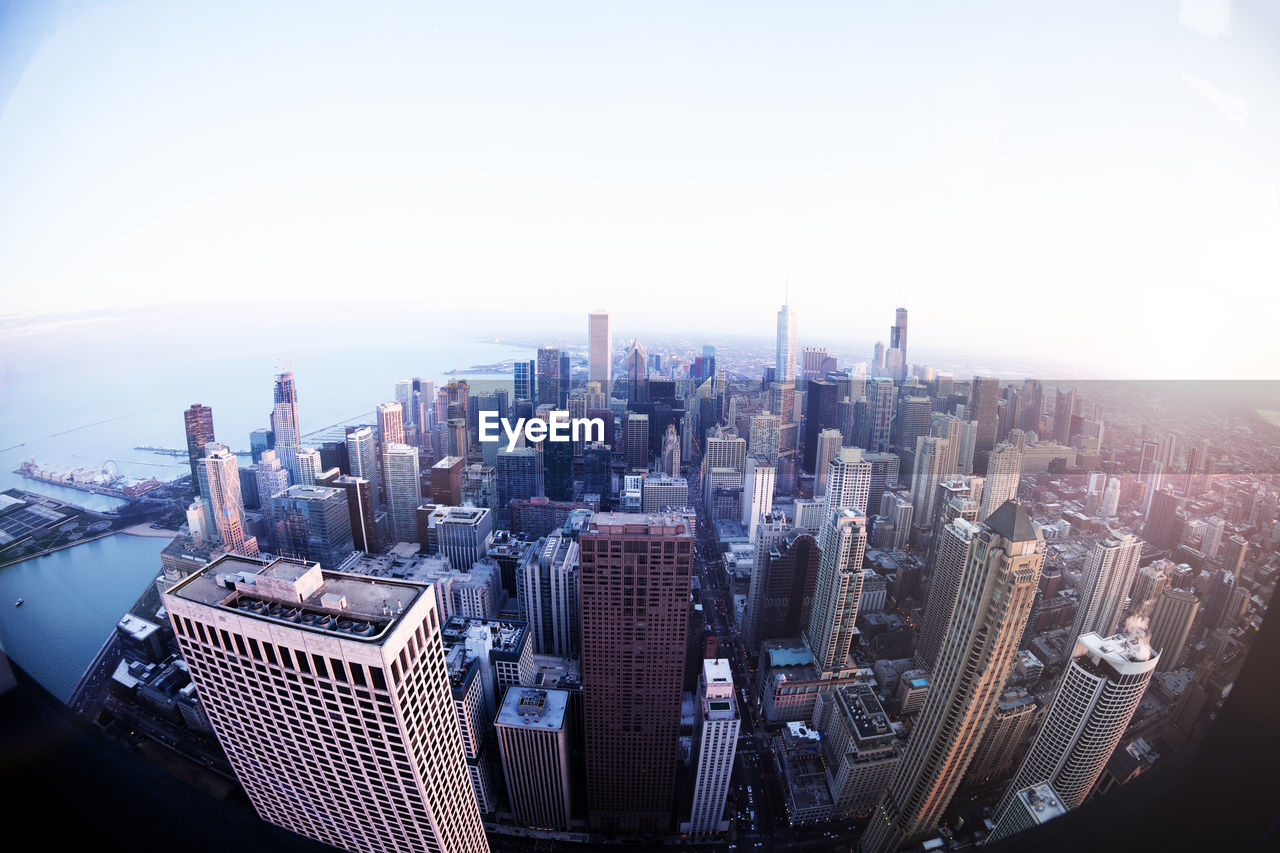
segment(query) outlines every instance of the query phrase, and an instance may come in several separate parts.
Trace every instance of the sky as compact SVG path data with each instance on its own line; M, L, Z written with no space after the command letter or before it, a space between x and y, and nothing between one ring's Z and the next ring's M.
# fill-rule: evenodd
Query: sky
M799 342L885 339L896 305L910 309L912 347L1010 357L1048 355L1115 378L1280 378L1280 336L1272 331L1280 269L1280 6L1267 1L1179 0L1069 3L793 2L290 3L76 0L54 3L0 1L0 315L9 327L58 313L172 304L414 303L445 317L491 310L492 334L577 327L588 309L609 308L619 328L771 336L784 293L797 312Z

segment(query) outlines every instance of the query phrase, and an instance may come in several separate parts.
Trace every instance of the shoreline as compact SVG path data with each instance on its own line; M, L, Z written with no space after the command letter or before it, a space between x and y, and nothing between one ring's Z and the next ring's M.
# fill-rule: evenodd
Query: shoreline
M152 528L150 523L144 522L114 532L136 536L154 538L172 538L179 535L179 531L175 530L161 529Z

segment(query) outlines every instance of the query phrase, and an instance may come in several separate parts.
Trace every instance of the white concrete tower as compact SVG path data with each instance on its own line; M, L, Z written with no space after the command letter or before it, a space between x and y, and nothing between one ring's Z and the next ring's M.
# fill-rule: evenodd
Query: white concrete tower
M696 716L695 742L697 766L689 829L694 835L708 835L727 831L728 825L723 816L741 720L739 714L730 664L727 659L706 659L703 663L695 712Z

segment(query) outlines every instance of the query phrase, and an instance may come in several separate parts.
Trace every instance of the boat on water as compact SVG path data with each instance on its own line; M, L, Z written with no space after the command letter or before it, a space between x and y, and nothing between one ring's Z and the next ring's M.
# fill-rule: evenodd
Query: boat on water
M15 602L15 607L20 607L24 603L24 599L20 598Z

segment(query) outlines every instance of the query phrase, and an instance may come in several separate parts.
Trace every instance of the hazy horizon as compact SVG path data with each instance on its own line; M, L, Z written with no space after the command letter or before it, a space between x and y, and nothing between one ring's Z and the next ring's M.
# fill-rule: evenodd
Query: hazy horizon
M999 361L1062 361L1092 375L1275 378L1280 346L1258 301L1280 281L1280 37L1280 8L1258 0L1104 3L1032 8L1015 1L952 5L737 4L730 11L657 2L640 8L582 3L435 6L71 1L0 4L0 273L7 315L167 305L413 304L458 318L496 305L528 322L528 333L555 332L597 304L611 307L618 332L769 333L787 292L799 318L800 345L882 340L899 304L911 310L911 362L939 353Z

